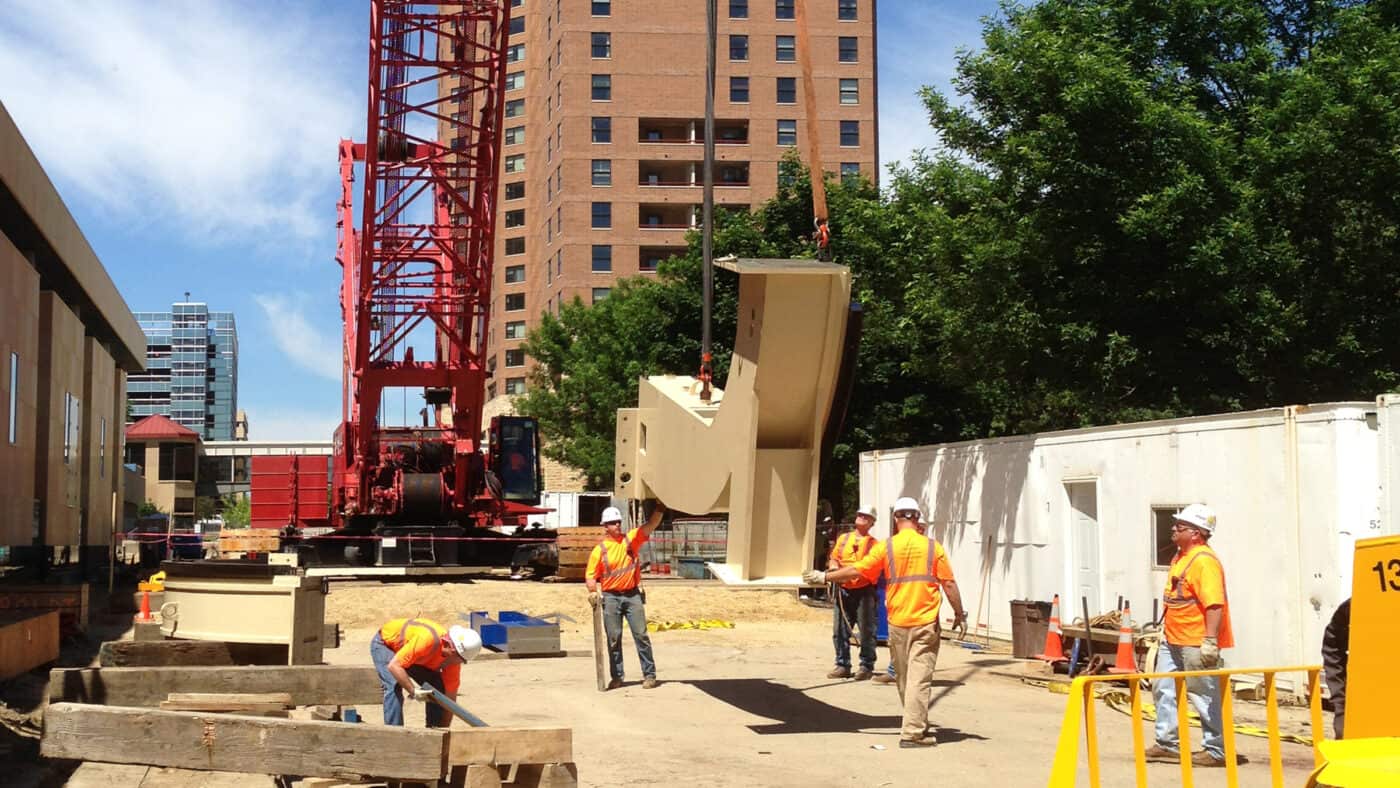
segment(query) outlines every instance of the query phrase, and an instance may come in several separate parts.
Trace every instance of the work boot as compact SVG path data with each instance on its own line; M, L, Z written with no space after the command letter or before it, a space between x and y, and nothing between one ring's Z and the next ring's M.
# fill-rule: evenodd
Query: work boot
M1153 746L1146 749L1144 754L1146 762L1179 763L1180 756L1178 751L1168 749L1159 745L1154 744Z
M643 689L653 689L660 686L659 681L653 677L645 678L641 685Z
M624 685L622 679L618 678L614 678L607 684L607 690L611 690L620 688Z
M878 684L895 684L896 681L895 677L891 676L887 673L882 672L872 678L872 682Z
M1193 765L1208 767L1224 767L1226 764L1224 757L1217 758L1204 750L1193 752L1192 759ZM1236 758L1238 766L1248 763L1248 759L1243 755L1237 753Z
M935 736L926 733L922 738L913 740L901 739L899 743L900 748L914 748L933 747L937 745L937 741Z
M850 678L852 674L849 668L837 666L827 674L827 678L835 679L842 678Z
M862 668L854 674L853 679L857 681L862 681L872 679L873 672L870 670Z

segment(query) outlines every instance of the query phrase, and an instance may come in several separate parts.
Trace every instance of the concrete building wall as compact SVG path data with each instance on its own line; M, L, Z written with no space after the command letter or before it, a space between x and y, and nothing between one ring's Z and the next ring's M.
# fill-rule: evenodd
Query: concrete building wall
M39 357L39 277L37 272L4 235L0 233L0 293L4 294L4 306L0 310L0 545L18 545L31 543L35 494L35 461L38 439L36 431ZM12 377L17 385L12 392Z
M84 327L74 312L52 291L41 291L40 296L39 385L37 419L39 440L36 455L35 497L41 500L40 532L44 545L60 547L79 545L82 498L81 473L84 451L82 412L88 403L83 403Z
M145 500L151 501L163 512L170 515L175 525L192 525L194 514L193 503L196 493L197 474L195 480L184 480L162 479L160 457L162 445L173 444L179 441L150 441L145 443L145 455L144 492ZM195 449L196 458L194 466L198 467L198 445ZM184 443L194 444L192 440Z
M82 424L83 445L82 470L83 489L82 502L83 516L81 545L109 545L113 522L115 496L122 487L112 459L119 456L123 421L118 411L118 372L115 361L98 340L89 336L84 340L83 362L84 374Z

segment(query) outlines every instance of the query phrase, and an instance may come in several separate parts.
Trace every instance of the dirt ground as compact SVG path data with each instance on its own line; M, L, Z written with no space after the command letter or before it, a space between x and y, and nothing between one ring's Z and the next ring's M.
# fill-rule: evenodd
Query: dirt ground
M629 634L624 636L628 685L604 694L595 689L588 612L582 585L487 580L454 584L332 584L326 620L340 622L347 635L342 647L327 653L327 661L338 664L368 663L368 642L381 619L418 613L447 623L468 610L520 610L536 615L561 612L577 621L563 625L563 647L579 655L556 659L480 661L467 666L460 700L489 724L505 726L570 726L573 730L580 786L641 786L1033 786L1046 784L1067 697L1018 681L1021 663L1004 654L972 651L945 640L939 659L930 719L938 729L939 747L928 750L899 750L897 743L900 709L894 687L824 678L831 665L830 610L803 606L791 592L738 590L697 582L650 582L647 611L652 620L722 619L734 622L734 629L664 631L651 634L662 687L644 692ZM1104 786L1133 786L1132 743L1129 718L1100 705L1098 715ZM1239 750L1252 761L1241 769L1241 786L1269 785L1266 739L1239 736ZM1311 748L1284 742L1285 784L1301 785L1311 765ZM1176 766L1151 764L1148 777L1156 785L1180 784ZM1197 786L1225 785L1223 770L1196 770ZM1285 728L1303 730L1303 710L1284 709ZM1241 718L1263 719L1262 705L1236 703ZM410 704L409 725L422 725L422 709ZM366 718L378 722L378 709L361 709ZM881 647L878 668L889 659Z

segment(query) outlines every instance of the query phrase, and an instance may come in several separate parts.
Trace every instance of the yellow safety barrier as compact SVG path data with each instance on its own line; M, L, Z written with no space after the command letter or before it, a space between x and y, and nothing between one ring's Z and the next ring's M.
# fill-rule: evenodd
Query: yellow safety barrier
M1136 782L1139 788L1147 787L1143 717L1142 680L1173 679L1176 684L1180 753L1180 785L1186 788L1193 786L1190 740L1189 704L1186 679L1263 673L1272 784L1276 788L1284 787L1276 676L1280 673L1307 673L1310 716L1315 766L1323 766L1323 756L1318 744L1323 737L1319 666L1224 669L1215 670L1081 676L1072 682L1048 784L1052 788L1073 788L1076 783L1081 729L1085 739L1089 785L1094 788L1100 787L1100 770L1096 724L1095 684L1126 681L1128 686ZM1239 785L1235 734L1233 693L1222 687L1221 700L1224 756L1227 786L1235 788Z

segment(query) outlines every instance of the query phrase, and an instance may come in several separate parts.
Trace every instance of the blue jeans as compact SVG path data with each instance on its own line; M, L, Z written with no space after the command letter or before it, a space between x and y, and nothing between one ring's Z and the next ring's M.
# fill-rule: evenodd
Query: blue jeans
M370 644L371 656L381 683L383 695L383 715L385 725L404 726L402 689L388 668L396 653L385 644L377 632ZM408 676L417 682L430 684L441 692L445 691L441 673L425 667L416 665L407 669ZM447 711L432 701L426 704L426 723L429 728L447 727L450 717Z
M622 651L622 624L624 616L631 631L638 653L644 678L656 678L656 668L646 624L646 619L641 592L635 590L627 592L602 592L604 627L608 643L611 677L620 681L624 676L624 667Z
M876 658L876 595L874 586L867 586L853 591L838 587L838 593L833 605L833 643L835 651L835 666L849 670L851 666L849 639L852 633L848 622L856 624L860 632L860 670L873 672Z
M1218 759L1224 759L1220 681L1219 677L1205 677L1186 680L1188 700L1201 719L1204 750ZM1166 749L1179 750L1176 682L1170 679L1159 679L1154 682L1153 691L1156 712L1155 735L1157 744ZM1203 669L1199 647L1174 645L1163 642L1159 648L1156 667L1156 672L1168 672Z

